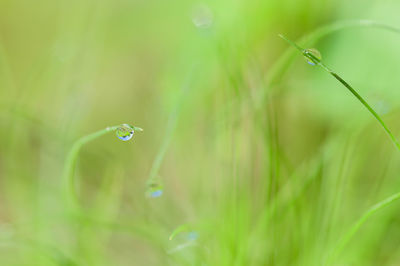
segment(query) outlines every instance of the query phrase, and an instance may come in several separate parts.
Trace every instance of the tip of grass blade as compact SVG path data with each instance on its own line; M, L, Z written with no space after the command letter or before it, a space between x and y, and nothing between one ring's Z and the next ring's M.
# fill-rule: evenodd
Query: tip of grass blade
M284 40L290 44L292 43L282 34L278 34L279 37Z
M303 52L304 49L299 46L293 41L289 39L282 34L278 34L278 36L284 40L292 46L294 47L301 52Z

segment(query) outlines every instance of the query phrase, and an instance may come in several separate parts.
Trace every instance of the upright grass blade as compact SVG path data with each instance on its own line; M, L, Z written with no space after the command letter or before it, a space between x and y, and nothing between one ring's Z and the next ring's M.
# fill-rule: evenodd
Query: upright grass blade
M146 182L148 186L153 183L157 178L160 169L163 161L168 149L173 137L173 135L178 124L178 120L182 109L182 106L186 100L188 93L192 86L192 81L195 73L198 67L197 64L192 66L188 75L181 90L181 94L173 110L169 116L162 144L156 155L151 167L149 175Z
M377 120L382 127L389 136L391 140L398 150L400 151L400 146L399 142L389 129L381 118L376 112L357 92L354 88L343 79L335 72L328 67L319 59L315 56L308 50L302 48L294 42L282 35L278 35L283 39L295 48L307 58L316 65L320 66L322 68L331 75L349 90L364 106ZM400 192L399 192L374 205L370 209L366 211L362 217L358 219L354 225L346 233L339 241L330 254L328 254L328 258L325 262L325 264L331 264L338 255L355 234L368 219L371 216L376 212L381 209L395 201L400 199Z

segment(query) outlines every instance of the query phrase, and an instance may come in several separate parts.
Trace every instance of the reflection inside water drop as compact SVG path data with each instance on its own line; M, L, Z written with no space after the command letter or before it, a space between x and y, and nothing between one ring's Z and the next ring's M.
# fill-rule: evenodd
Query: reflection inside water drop
M312 55L319 60L323 59L322 58L321 54L318 50L314 48L312 48L304 50L305 55L306 54L310 54ZM308 64L313 65L313 66L317 64L312 60L306 56L304 56Z
M117 137L122 140L125 141L127 141L131 139L134 133L133 127L127 124L123 124L117 128L116 133Z

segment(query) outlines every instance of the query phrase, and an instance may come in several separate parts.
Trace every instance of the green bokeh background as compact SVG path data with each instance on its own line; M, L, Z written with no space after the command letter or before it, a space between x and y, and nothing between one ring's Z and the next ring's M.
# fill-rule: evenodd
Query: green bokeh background
M400 155L379 125L360 103L340 84L320 68L311 66L299 55L268 85L273 66L289 47L277 34L296 39L322 26L340 21L366 19L400 27L400 1L356 0L352 1L304 0L218 0L201 2L176 0L82 0L58 1L0 0L0 266L49 265L202 265L324 265L336 244L351 226L370 206L400 190ZM378 112L396 136L400 136L400 74L400 35L374 28L346 28L320 39L314 46L321 52L323 61L351 84ZM333 260L332 265L400 265L400 202L394 202L370 218ZM143 128L145 132L136 132L131 141L121 142L112 132L85 145L80 152L75 175L83 212L78 215L70 210L65 202L63 176L66 156L74 141L97 130L127 122ZM161 198L145 198L146 184L152 170L165 189ZM187 240L185 231L168 241L169 235L184 223L199 234L198 240ZM208 28L195 27L192 18L200 18L213 22Z

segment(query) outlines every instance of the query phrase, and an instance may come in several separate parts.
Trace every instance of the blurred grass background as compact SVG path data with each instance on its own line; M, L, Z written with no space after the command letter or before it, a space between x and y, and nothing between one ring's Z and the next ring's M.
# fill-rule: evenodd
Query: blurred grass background
M303 265L322 265L337 241L371 205L400 190L400 155L372 116L334 79L318 68L309 66L300 56L268 87L266 81L273 65L288 47L277 35L281 32L294 39L331 22L353 19L369 19L400 27L400 2L395 0L318 1L314 0L171 1L149 0L50 1L0 0L0 265ZM323 60L359 91L382 116L395 135L399 135L400 36L377 29L353 28L336 32L318 41L315 46L322 54ZM334 261L333 265L400 265L400 203L394 203L371 218ZM122 123L131 123L145 129L128 142L122 142L111 133L82 147L76 174L85 215L76 216L69 212L62 197L63 185L62 176L66 154L76 139L97 130ZM156 158L162 159L160 168L156 171L164 186L163 197L145 198L146 182ZM188 240L183 236L168 241L168 236L181 224L188 224L200 235L196 241Z

